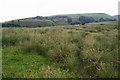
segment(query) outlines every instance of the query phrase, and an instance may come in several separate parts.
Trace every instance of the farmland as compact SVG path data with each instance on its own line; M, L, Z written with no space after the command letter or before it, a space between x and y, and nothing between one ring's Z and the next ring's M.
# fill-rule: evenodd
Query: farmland
M100 23L96 23L81 25L68 25L62 26L42 27L29 28L23 27L7 27L3 28L2 33L2 44L3 52L2 56L3 70L3 78L117 78L118 76L118 66L120 63L118 60L118 29L117 22L109 22L106 24L102 23L103 25Z

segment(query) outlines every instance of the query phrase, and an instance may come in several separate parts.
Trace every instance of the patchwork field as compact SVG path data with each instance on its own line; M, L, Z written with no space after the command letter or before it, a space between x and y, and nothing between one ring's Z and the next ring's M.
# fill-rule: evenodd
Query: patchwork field
M2 42L3 52L2 56L3 62L3 78L117 78L118 76L118 65L120 65L120 61L118 61L118 25L113 22L108 23L113 25L103 24L105 25L101 25L101 23L94 24L96 23L81 25L76 25L60 26L48 27L44 27L38 28L40 27L32 28L17 28L11 27L7 28L3 28L2 33Z

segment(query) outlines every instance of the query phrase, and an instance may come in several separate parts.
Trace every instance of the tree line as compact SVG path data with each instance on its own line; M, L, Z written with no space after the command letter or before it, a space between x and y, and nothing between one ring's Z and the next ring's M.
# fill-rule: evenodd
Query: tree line
M84 25L85 23L98 22L111 21L116 21L116 19L104 18L106 19L102 18L101 18L97 20L92 17L80 16L78 19L78 21L74 21L73 23L72 18L68 18L68 23L72 25L80 24Z

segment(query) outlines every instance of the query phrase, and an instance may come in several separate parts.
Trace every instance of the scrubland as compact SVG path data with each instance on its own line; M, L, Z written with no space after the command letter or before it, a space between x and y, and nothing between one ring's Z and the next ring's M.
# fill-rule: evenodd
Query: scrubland
M118 60L118 29L117 25L110 25L90 24L86 24L84 25L72 25L60 26L48 27L44 27L38 28L40 27L32 28L17 28L11 27L7 28L3 28L2 33L2 44L3 52L2 56L3 62L3 78L117 78L119 70L118 69L120 63Z

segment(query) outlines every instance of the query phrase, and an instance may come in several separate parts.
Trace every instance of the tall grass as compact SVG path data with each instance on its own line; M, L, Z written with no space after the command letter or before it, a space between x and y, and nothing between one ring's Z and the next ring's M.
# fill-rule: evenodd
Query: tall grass
M3 29L3 48L6 46L14 46L18 47L19 46L21 51L27 53L37 53L42 56L44 56L48 58L62 69L64 70L68 70L68 72L74 72L79 75L83 77L88 77L88 78L92 77L103 78L107 77L108 78L114 78L119 76L117 76L118 62L118 45L117 33L112 31L113 30L108 31L104 29L97 27L99 28L95 28L98 26L92 26L94 27L87 25L89 26L83 26L81 27L77 26L63 27L43 28L32 28L34 29L28 28L8 28ZM54 72L56 72L56 75L59 70L58 71L49 71L48 74L55 75L55 73L51 73ZM93 32L89 31L92 29L93 30L100 30L97 32ZM66 29L71 30L71 32L67 31L66 30ZM62 75L63 76L61 72L60 75Z

